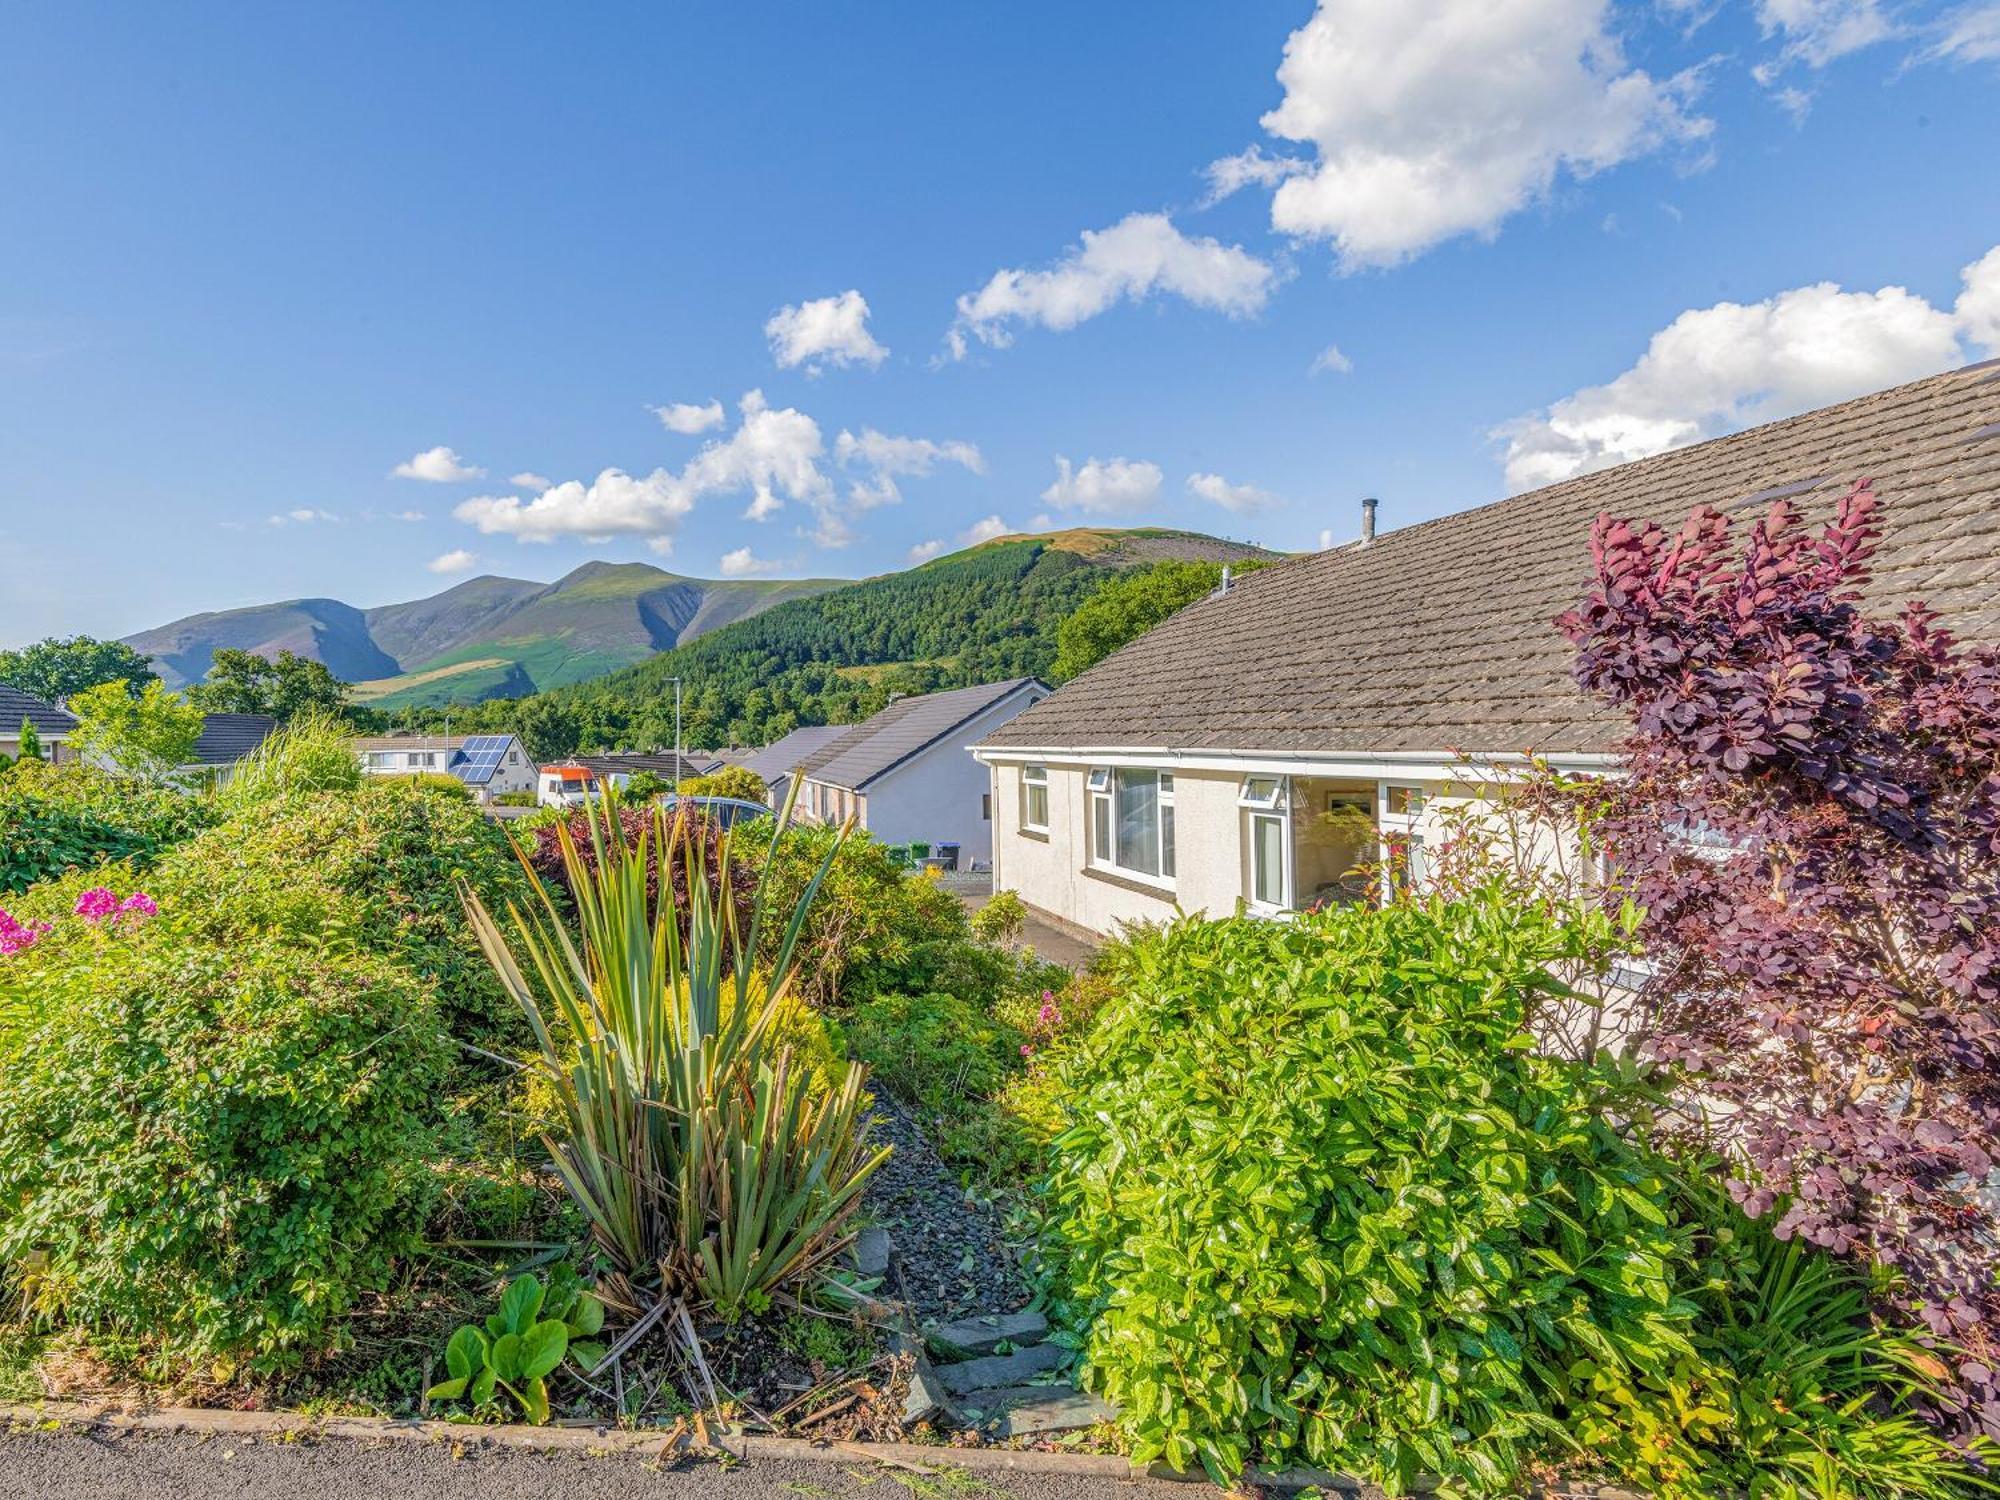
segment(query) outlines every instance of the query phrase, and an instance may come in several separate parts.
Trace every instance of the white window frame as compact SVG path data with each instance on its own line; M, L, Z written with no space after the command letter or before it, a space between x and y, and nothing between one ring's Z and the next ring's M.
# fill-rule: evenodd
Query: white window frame
M1021 828L1028 831L1046 834L1050 828L1049 810L1050 802L1049 776L1047 765L1024 765L1021 774L1020 813ZM1040 819L1034 817L1034 793L1040 792Z
M1273 914L1293 909L1295 880L1290 777L1254 774L1245 776L1239 788L1238 806L1242 809L1242 835L1245 854L1245 899L1251 911L1261 914ZM1279 831L1280 851L1279 890L1275 900L1260 899L1256 890L1258 874L1257 839L1259 824L1275 824Z
M1092 767L1087 776L1088 866L1125 878L1169 889L1175 885L1177 868L1175 811L1176 804L1174 771L1143 768ZM1117 858L1117 800L1120 778L1129 775L1155 777L1158 873L1122 865Z

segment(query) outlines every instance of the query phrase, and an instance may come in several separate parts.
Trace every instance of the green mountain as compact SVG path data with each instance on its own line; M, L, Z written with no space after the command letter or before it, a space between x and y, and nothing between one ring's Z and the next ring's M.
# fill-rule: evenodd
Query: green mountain
M780 604L834 588L843 580L704 580L687 578L644 564L587 563L551 585L491 576L476 578L424 599L363 610L330 599L309 599L196 615L126 639L150 658L170 687L198 680L208 672L216 649L233 648L271 655L284 648L325 663L335 675L356 684L356 701L384 709L433 706L524 695L583 682Z
M451 714L454 727L518 728L550 754L582 745L649 746L673 743L675 678L682 688L683 741L689 745L763 744L802 724L851 722L879 709L893 692L925 692L1012 676L1048 674L1055 656L1057 627L1103 584L1124 570L1170 560L1215 562L1269 560L1277 554L1199 534L1151 529L1081 529L1044 535L1004 537L915 567L787 602L616 671L518 703L493 702Z

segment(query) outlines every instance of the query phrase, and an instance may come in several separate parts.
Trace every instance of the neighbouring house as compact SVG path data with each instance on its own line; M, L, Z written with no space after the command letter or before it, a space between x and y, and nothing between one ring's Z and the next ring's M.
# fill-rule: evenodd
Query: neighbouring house
M1789 496L1815 524L1855 479L1873 478L1886 527L1867 598L1882 611L1924 599L1963 641L2000 643L2000 363L1989 362L1376 536L1368 501L1359 541L1252 573L1184 610L976 742L991 775L996 837L995 882L1046 914L1097 934L1176 912L1279 912L1357 896L1356 866L1380 869L1383 880L1421 882L1449 800L1501 788L1530 751L1573 773L1614 772L1625 722L1573 685L1573 651L1552 623L1589 585L1591 523L1602 513L1677 524L1704 501L1745 524Z
M805 757L797 773L802 782L794 813L803 820L836 823L852 817L857 825L889 843L921 841L938 848L956 844L960 866L984 868L993 854L992 807L987 771L969 753L970 747L996 734L1010 721L1048 696L1050 689L1034 677L1021 678L894 700L873 717L848 729Z
M270 715L240 713L208 713L204 715L202 732L189 763L180 769L184 772L205 775L217 786L226 784L242 761L256 751L278 729L277 720Z
M43 758L55 763L76 758L69 741L79 723L66 709L0 683L0 754L12 758L19 756L21 727L25 723L32 724L41 743Z
M412 735L357 738L351 742L366 775L405 776L425 774L452 775L465 783L477 801L486 803L503 794L535 792L537 784L537 766L517 737L511 734L485 734L460 736Z
M586 766L621 789L634 776L643 771L650 771L672 787L683 780L706 773L716 763L710 758L697 752L680 755L670 752L639 752L618 751L574 756L570 762Z
M768 787L768 800L774 808L782 808L793 775L804 761L855 727L850 725L801 726L761 750L750 753L730 763L738 764L758 775Z

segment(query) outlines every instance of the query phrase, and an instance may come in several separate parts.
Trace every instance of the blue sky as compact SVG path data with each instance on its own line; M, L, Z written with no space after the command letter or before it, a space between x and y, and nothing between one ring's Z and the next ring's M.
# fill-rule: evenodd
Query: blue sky
M1361 495L1380 495L1385 528L1484 502L1527 486L2000 351L2000 1L1780 0L1612 5L1585 0L1264 0L1196 5L32 6L0 8L0 644L61 632L126 633L196 610L316 594L368 605L424 595L479 571L549 580L588 558L645 559L690 575L869 575L1000 525L1170 523L1302 550L1352 534Z

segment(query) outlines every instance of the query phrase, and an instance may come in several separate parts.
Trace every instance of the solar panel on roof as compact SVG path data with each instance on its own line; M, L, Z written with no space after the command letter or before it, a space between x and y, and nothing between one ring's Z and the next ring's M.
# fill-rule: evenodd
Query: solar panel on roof
M470 783L482 783L488 780L498 768L512 737L504 736L472 736L467 739L450 766L451 773Z

